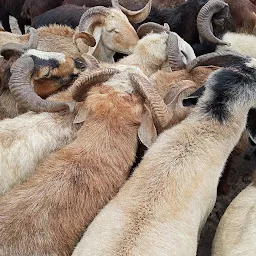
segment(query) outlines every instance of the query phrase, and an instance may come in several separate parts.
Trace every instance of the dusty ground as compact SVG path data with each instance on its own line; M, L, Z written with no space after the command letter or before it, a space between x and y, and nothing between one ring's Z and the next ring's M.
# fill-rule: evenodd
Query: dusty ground
M243 154L242 156L236 157L233 163L232 168L229 179L230 190L228 195L222 195L218 196L217 201L213 210L207 221L207 222L202 232L201 236L197 256L211 256L211 246L216 229L220 219L223 214L225 210L236 195L250 183L253 171L256 170L256 155L252 155L250 160L245 160ZM16 20L13 18L11 18L11 28L14 33L20 33ZM26 30L29 28L27 26Z

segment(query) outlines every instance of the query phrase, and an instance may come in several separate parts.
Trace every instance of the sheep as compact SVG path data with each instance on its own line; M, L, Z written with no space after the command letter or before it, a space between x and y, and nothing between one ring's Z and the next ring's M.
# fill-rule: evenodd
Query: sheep
M100 212L87 229L82 239L74 251L72 256L91 255L148 255L196 255L198 237L205 222L215 203L216 197L217 184L226 160L239 139L246 125L247 117L250 108L255 107L255 100L256 92L255 85L256 71L255 60L240 55L238 63L230 69L222 68L212 73L205 84L205 90L193 112L179 124L161 134L146 154L144 158L129 180L123 186L115 198ZM137 79L134 74L132 79Z
M31 84L38 95L44 98L66 86L86 67L83 58L75 59L72 58L63 54L51 52L44 52L32 49L30 48L36 48L38 43L38 35L35 29L30 28L32 32L28 44L25 46L17 44L7 44L3 46L0 52L7 60L2 60L1 72L0 75L1 79L0 84L1 91L0 98L0 107L1 111L0 116L0 120L8 117L11 118L27 111L27 107L20 106L15 99L15 98L12 92L18 88L9 88L8 83L14 69L13 66L17 62L19 62L26 57L32 59L31 63L27 63L29 66L25 66L31 77ZM22 76L18 73L18 80Z
M50 26L48 29L43 27L38 29L39 35L39 42L38 49L41 50L69 53L73 56L78 56L87 51L98 59L98 60L108 62L114 62L113 56L115 52L119 52L127 54L130 54L139 39L136 32L124 14L120 9L120 5L115 5L115 8L95 7L89 9L83 14L80 20L77 33L72 29L68 27ZM130 20L139 22L146 17L150 9L151 0L150 0L147 6L140 11L129 13L127 14ZM15 36L11 35L6 32L0 32L0 46L4 42L8 42L12 41L21 43L27 40L27 37L23 36ZM85 40L85 43L91 47L88 51L88 47L80 42L81 38ZM1 35L5 36L1 41Z
M5 30L11 32L11 29L9 21L9 15L14 16L17 20L21 33L24 34L25 32L25 25L29 25L30 23L29 21L21 17L21 13L23 5L25 1L26 0L11 0L13 1L7 0L1 0L0 3L1 8L0 13L1 11L0 19Z
M63 3L63 5L68 4L72 4L76 5L89 7L100 6L110 7L111 5L111 0L96 0L92 1L84 0L64 0ZM152 6L155 8L160 8L162 9L170 7L174 7L178 5L182 4L186 1L184 0L155 0L152 2ZM141 1L141 0L130 1L122 0L120 1L123 6L129 9L134 10L141 8L146 4L146 0Z
M73 123L83 123L74 141L65 147L50 155L36 170L34 175L24 183L14 188L0 199L0 254L16 256L20 254L21 250L23 255L70 255L83 229L90 223L97 213L116 193L127 177L135 156L136 150L138 128L144 121L142 117L144 110L142 106L143 100L138 94L117 90L105 83L111 76L120 72L115 69L100 69L91 74L82 74L76 82L76 89L73 96L75 100L83 103L77 103L78 112ZM89 92L88 85L98 85ZM13 213L22 208L22 214L18 215Z
M200 36L203 40L207 41L207 44L202 44L203 52L208 53L214 51L220 51L227 50L236 51L241 54L249 56L255 58L256 56L256 52L252 49L254 49L253 45L255 44L255 36L247 34L241 34L229 31L224 33L220 33L219 35L215 36L212 31L211 25L210 24L211 16L214 15L216 11L208 12L208 15L205 15L205 12L207 12L207 6L206 6L200 15L198 15L198 29Z
M63 1L64 0L53 0L55 1L50 0L46 0L42 1L38 0L25 0L24 4L22 8L21 17L22 17L28 20L32 21L34 18L35 17L49 10L61 5Z
M206 5L208 0L201 0L203 1L195 0L189 0L183 4L171 9L160 10L152 8L152 9L148 17L144 22L155 22L161 24L168 23L172 31L176 32L180 36L191 45L199 43L199 37L197 29L197 17L200 12L201 8ZM211 1L213 7L218 9L216 13L212 18L213 30L216 35L222 34L227 31L234 31L233 21L230 16L228 6L222 1L217 1L213 0L215 1Z
M256 211L256 185L255 181L242 191L231 203L228 207L221 219L216 232L213 243L212 250L212 256L240 256L244 255L249 256L254 256L256 251L255 239L256 239L255 227Z
M245 0L241 1L237 0L225 0L226 3L228 3L230 11L234 21L236 28L237 31L243 32L252 33L256 24L256 6L249 0Z
M63 5L55 8L44 13L34 18L31 25L32 27L37 28L44 26L48 26L52 24L66 25L74 29L78 26L80 19L83 14L88 8L82 6L78 6L70 4L66 4L68 5Z
M0 135L1 139L0 148L0 195L4 194L16 184L23 182L27 177L33 173L37 165L48 155L52 152L71 142L75 138L76 133L80 126L73 123L77 112L76 108L71 112L67 111L67 106L61 102L67 102L72 100L72 93L76 90L76 86L73 84L67 89L51 96L46 99L49 101L54 101L59 103L46 102L39 100L37 95L28 88L31 88L29 75L32 71L29 66L30 60L33 58L26 56L22 56L18 61L13 64L12 71L12 75L10 79L10 88L15 88L20 87L19 91L13 92L16 99L19 104L24 104L27 109L38 111L47 111L52 112L58 110L63 110L57 113L36 113L31 111L11 119L5 119L0 122ZM99 67L94 58L86 55L85 58L87 71ZM50 70L49 78L57 73L55 69ZM63 68L66 63L62 63L59 67L59 69ZM40 63L43 64L43 58Z

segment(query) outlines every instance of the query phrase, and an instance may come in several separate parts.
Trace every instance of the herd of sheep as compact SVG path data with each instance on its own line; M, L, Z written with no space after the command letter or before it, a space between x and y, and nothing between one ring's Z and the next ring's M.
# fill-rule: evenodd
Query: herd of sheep
M201 232L216 202L217 192L227 192L231 158L236 152L240 154L256 144L256 17L256 0L144 0L72 0L0 0L0 19L4 28L0 35L0 256L196 256ZM211 256L256 256L256 182L256 178L232 201L219 223L211 249ZM22 34L11 33L8 15L16 17ZM31 26L25 34L25 24Z

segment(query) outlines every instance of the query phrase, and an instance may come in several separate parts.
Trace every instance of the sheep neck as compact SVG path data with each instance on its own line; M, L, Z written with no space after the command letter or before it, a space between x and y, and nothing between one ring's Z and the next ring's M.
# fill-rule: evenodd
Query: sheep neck
M106 47L103 43L101 39L100 39L96 47L92 53L93 56L100 61L105 62L112 63L114 62L114 58L113 57L115 53L115 52Z

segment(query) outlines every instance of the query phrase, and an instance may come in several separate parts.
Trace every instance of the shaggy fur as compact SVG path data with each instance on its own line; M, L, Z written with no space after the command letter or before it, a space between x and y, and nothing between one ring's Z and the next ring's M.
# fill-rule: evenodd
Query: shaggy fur
M73 256L91 255L95 256L100 255L108 256L117 255L138 255L142 256L159 255L196 255L198 239L202 228L215 203L218 181L226 161L245 128L249 109L256 106L256 89L255 85L256 67L252 62L242 67L230 70L221 69L213 73L209 78L206 84L206 91L193 112L181 123L160 135L157 140L145 155L143 160L130 179L123 187L116 197L103 209L88 228L74 252Z
M256 58L256 51L254 46L256 43L256 36L252 35L245 34L231 33L227 33L221 38L226 42L232 43L230 47L226 46L217 46L217 51L227 50L231 50L239 52L241 54L255 58Z
M72 251L82 232L95 216L100 209L114 196L127 177L135 156L137 140L137 134L142 112L141 101L137 96L117 92L106 86L93 88L80 109L87 111L87 118L77 135L77 139L67 146L53 154L37 168L35 175L21 185L16 187L0 200L0 255L19 256L21 251L23 256L38 255L58 255L62 256L71 255ZM17 211L22 213L16 215Z
M256 184L252 184L244 189L231 203L227 209L222 217L217 229L213 243L212 256L240 256L244 255L249 256L254 256L256 251L256 234L255 230L256 224Z

